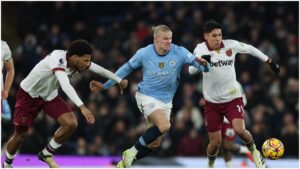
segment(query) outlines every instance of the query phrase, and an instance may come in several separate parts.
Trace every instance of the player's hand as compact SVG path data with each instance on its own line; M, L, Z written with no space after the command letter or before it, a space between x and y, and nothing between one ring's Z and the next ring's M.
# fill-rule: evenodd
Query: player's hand
M200 57L204 59L209 63L211 63L211 55L204 55Z
M4 90L1 92L2 100L4 100L8 98L8 91Z
M278 64L271 60L268 62L268 63L270 67L274 73L275 76L278 77L279 77L280 69Z
M123 94L123 89L127 88L128 84L128 80L124 79L123 78L119 84L118 83L120 90L120 94Z
M101 92L103 89L104 88L102 83L94 80L93 79L90 83L90 90L93 92Z
M94 116L90 111L85 105L81 105L80 108L80 109L88 124L94 124L95 123L95 119Z
M200 64L206 66L207 66L208 62L204 59L201 57L196 57L196 61Z

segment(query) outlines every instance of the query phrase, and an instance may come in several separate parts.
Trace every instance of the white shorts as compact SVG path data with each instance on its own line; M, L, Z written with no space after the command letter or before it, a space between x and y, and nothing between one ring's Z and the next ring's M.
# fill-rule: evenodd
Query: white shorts
M146 119L152 112L159 109L163 111L166 115L168 119L169 120L170 120L170 116L172 107L172 101L168 103L165 103L154 98L150 96L148 96L138 92L136 92L135 99L136 97L137 105L139 109L143 114Z

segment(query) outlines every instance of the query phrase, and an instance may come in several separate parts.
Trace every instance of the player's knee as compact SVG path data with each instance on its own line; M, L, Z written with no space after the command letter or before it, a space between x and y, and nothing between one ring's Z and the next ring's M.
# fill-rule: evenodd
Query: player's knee
M158 126L159 129L161 133L165 133L169 131L171 126L170 122L165 122L167 123L162 123L159 125Z
M68 120L70 121L66 121L63 125L64 128L66 128L66 130L71 131L73 131L77 128L78 124L76 120Z

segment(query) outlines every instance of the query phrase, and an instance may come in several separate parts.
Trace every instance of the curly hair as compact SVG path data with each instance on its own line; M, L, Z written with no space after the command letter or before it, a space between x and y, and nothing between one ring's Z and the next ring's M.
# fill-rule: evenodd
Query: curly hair
M71 42L67 50L67 57L69 57L73 55L78 55L79 57L82 56L87 55L91 55L93 50L92 45L88 42L87 41L82 39L77 39L79 40L75 40Z

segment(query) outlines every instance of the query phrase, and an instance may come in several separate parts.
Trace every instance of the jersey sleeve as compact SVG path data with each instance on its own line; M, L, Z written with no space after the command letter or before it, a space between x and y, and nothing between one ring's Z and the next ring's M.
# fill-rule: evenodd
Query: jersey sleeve
M192 64L195 60L196 59L195 55L194 55L185 48L184 47L180 47L180 49L181 53L184 58L184 63L187 64Z
M111 79L119 83L122 79L119 77L115 75L115 74L108 70L92 62L91 63L91 64L89 68L89 70L101 76L106 78Z
M3 60L6 61L10 59L11 59L11 51L9 47L6 42L0 42L3 43L2 48L3 56Z
M128 63L132 68L136 69L142 66L142 61L144 54L142 50L138 50L134 55L128 62Z
M143 54L141 50L138 50L135 55L127 62L121 67L119 68L115 74L119 77L122 78L126 77L129 74L134 70L140 67L142 67L142 59L144 55ZM112 80L109 80L103 84L105 90L109 89L112 85L113 86L116 82Z
M53 51L49 56L46 56L50 58L47 58L47 63L51 70L55 72L56 71L65 71L67 66L67 62L65 58L65 52L63 51L55 50L57 51Z
M59 82L61 87L64 92L73 103L76 104L77 107L81 107L79 106L83 105L83 103L81 99L80 99L72 85L71 85L68 77L66 73L65 72L57 71L56 70L55 75L57 78Z
M186 49L183 47L181 47L182 55L183 55L185 60L184 61L185 64L189 64L191 68L189 68L189 72L193 72L189 74L195 74L199 72L208 72L209 70L208 66L204 66L199 64L196 60L196 56L191 53Z
M259 50L251 45L241 42L235 40L231 40L231 44L232 42L234 47L233 47L236 51L238 53L244 53L249 54L258 58L264 62L266 62L268 60L268 56L267 56Z

